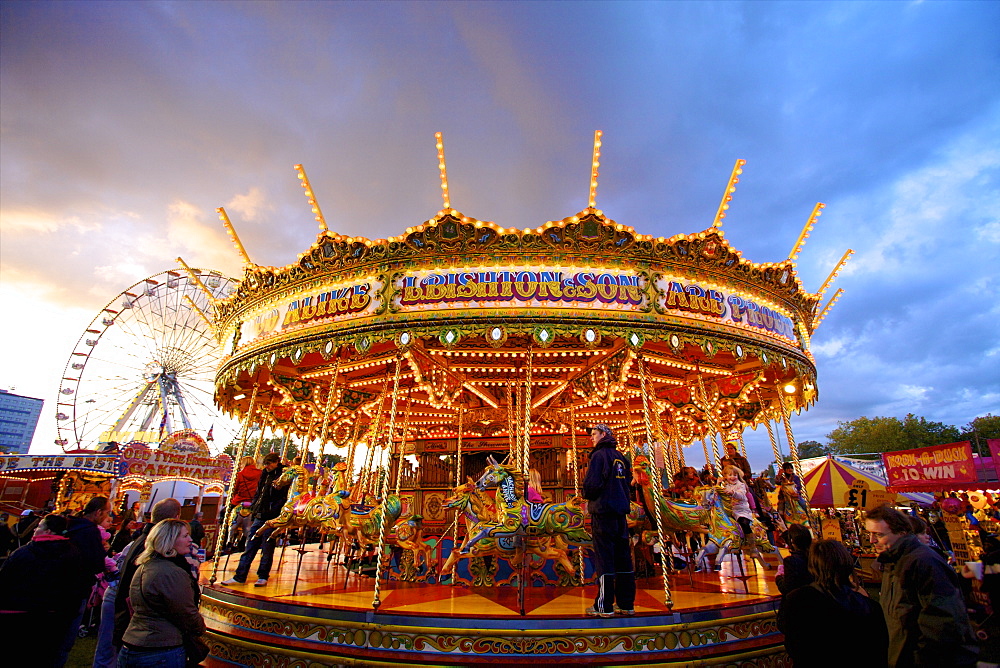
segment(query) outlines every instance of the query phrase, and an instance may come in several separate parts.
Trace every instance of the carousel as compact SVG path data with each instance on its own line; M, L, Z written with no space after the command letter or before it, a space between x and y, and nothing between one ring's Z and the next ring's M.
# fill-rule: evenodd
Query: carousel
M205 566L202 605L217 665L438 665L576 663L599 665L698 663L781 665L787 660L776 624L773 570L778 557L760 530L743 537L714 486L700 487L694 500L677 501L663 492L693 450L717 472L724 441L742 446L743 430L766 427L777 459L780 438L796 453L790 418L816 401L818 387L809 338L841 291L822 308L819 303L847 253L817 293L806 292L795 272L795 258L824 205L816 205L786 261L760 264L746 260L726 241L721 226L745 162L737 160L714 220L705 231L668 238L648 236L608 218L595 206L601 137L596 133L588 206L575 215L522 230L463 215L450 204L442 138L436 140L444 206L436 216L385 240L348 237L330 231L304 171L295 166L321 233L294 263L279 268L254 265L223 209L219 214L245 264L245 274L230 296L211 299L210 321L226 353L216 374L215 403L243 423L242 454L253 454L251 429L268 429L303 442L305 452L283 469L289 498L271 536L283 544L266 586L220 584L236 566L221 558ZM638 587L634 617L587 618L593 595L589 524L579 490L591 450L586 427L607 423L634 464L639 493L632 514ZM702 553L660 558L678 530L702 534ZM709 551L730 568L694 572ZM332 452L340 454L338 465L323 467Z

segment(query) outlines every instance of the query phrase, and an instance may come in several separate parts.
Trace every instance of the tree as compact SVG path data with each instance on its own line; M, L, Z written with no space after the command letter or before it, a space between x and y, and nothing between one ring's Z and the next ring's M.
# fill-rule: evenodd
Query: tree
M282 453L284 441L284 437L274 437L264 439L260 446L261 453L273 452ZM252 456L257 452L259 437L255 438L251 435L247 440L244 454ZM239 439L235 439L229 445L224 448L224 452L234 458L238 456L240 445ZM298 455L298 447L293 441L289 441L287 453L287 457L290 459Z
M284 446L284 437L274 437L264 439L260 446L261 453L273 452L282 453ZM338 453L325 453L323 457L323 467L331 467L340 462L347 459ZM289 461L300 455L299 446L294 442L289 440L286 456ZM223 451L236 459L239 449L239 440L234 440ZM258 439L249 438L247 443L245 455L253 456L258 446ZM309 461L319 454L314 447Z
M864 416L848 422L839 422L838 427L827 435L829 449L831 453L840 454L855 454L875 452L883 452L901 449L902 437L902 423L898 418L886 417L869 418Z
M959 440L960 432L956 427L939 422L931 422L922 417L918 417L911 413L907 415L903 422L904 445L900 449L911 449L955 442Z
M808 458L824 456L830 453L829 447L813 440L809 440L798 443L797 447L799 457L803 459Z
M974 419L963 428L958 440L967 440L971 442L974 449L986 456L990 455L986 441L990 439L1000 439L1000 416L996 416L988 414Z
M902 420L892 417L863 417L847 422L839 422L837 428L827 435L829 452L839 454L856 454L891 451L923 447L958 441L961 432L955 427L939 422L932 422L913 414L909 414Z

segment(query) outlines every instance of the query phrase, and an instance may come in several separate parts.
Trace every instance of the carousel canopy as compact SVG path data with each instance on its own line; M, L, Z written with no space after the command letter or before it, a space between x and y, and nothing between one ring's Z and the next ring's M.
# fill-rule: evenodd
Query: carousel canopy
M806 232L785 261L757 263L745 259L725 240L721 225L743 161L739 161L714 222L703 231L666 238L644 234L608 218L594 203L596 167L589 206L575 215L522 229L473 218L451 207L449 202L433 217L385 240L350 237L329 231L300 165L300 179L322 229L315 242L286 267L254 265L222 211L224 219L246 263L245 276L230 297L214 301L214 328L227 353L216 376L216 401L224 410L242 417L251 411L271 428L345 444L392 407L404 414L409 437L425 439L458 435L502 438L514 431L540 435L566 433L570 423L604 422L618 429L643 421L640 412L662 416L654 436L687 443L708 434L741 430L809 407L817 398L816 374L809 338L826 311L818 307L829 279L816 294L805 290L796 273L794 258Z

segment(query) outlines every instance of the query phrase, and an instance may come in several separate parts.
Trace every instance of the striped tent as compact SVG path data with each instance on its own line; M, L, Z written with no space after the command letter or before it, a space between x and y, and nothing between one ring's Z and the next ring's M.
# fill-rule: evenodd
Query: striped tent
M925 493L908 493L894 494L887 491L885 479L872 473L862 471L829 456L803 476L803 484L811 507L873 507L881 503L907 504L914 501L923 505L930 505L933 501L933 495Z

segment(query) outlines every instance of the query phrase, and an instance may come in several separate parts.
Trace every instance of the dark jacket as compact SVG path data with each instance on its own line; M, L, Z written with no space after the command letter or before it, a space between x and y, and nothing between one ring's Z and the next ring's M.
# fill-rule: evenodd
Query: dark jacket
M33 541L13 552L0 569L0 609L34 613L51 612L70 615L78 611L82 600L89 594L95 578L89 572L77 547L68 539L49 539Z
M95 576L105 570L105 559L107 555L99 529L95 523L84 517L78 516L70 519L67 530L66 535L78 548L83 558L86 569Z
M855 591L843 590L834 597L814 584L796 589L786 596L779 613L778 624L785 636L785 647L796 668L840 668L846 666L862 668L884 668L887 664L888 633L883 612L878 603Z
M134 611L123 638L124 643L142 648L175 647L183 644L184 639L199 636L206 631L204 620L198 610L196 588L190 570L169 559L156 555L139 567L128 590L130 601Z
M799 588L811 584L814 580L814 576L808 571L807 553L799 551L793 551L783 559L783 574L776 576L775 582L780 592L784 596Z
M121 565L118 591L123 593L130 591L130 586L138 567L135 562L145 549L145 541L153 527L153 523L147 523L133 541L122 560ZM127 603L127 595L122 594L115 597L115 622L113 637L113 642L117 648L121 646L122 639L130 620L131 616Z
M612 514L626 515L630 509L631 492L630 479L631 465L628 457L617 450L614 437L605 435L595 446L590 458L590 462L583 484L583 496L589 500L588 510L591 515Z
M976 662L977 644L971 628L965 602L961 593L957 574L934 550L922 544L915 535L906 535L898 540L894 546L879 556L878 561L884 566L880 598L889 630L889 665L893 668L908 668L912 666L925 666L939 668L954 666L974 666Z
M199 547L205 547L203 541L205 534L205 530L200 521L192 519L189 523L190 531L190 535L192 542L196 543Z
M254 519L270 520L278 516L287 498L288 490L287 486L281 489L275 488L273 484L281 475L285 467L280 464L272 471L264 469L261 474L251 507L251 513Z
M739 453L734 456L729 456L728 454L721 458L720 464L723 469L727 466L732 466L742 471L744 476L743 480L749 484L753 477L751 467L747 459Z

